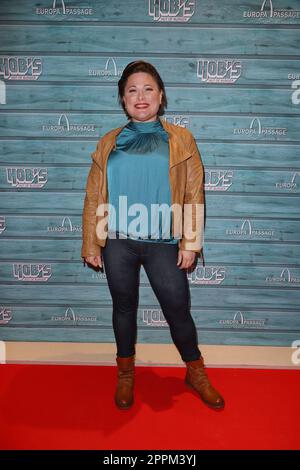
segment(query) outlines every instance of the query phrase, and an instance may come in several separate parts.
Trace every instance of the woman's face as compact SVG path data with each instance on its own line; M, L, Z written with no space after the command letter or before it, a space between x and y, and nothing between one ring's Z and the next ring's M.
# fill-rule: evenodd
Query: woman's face
M157 120L157 114L162 98L162 91L160 91L154 78L150 74L142 72L138 72L129 76L126 83L123 100L127 111L133 121L141 121L145 122Z

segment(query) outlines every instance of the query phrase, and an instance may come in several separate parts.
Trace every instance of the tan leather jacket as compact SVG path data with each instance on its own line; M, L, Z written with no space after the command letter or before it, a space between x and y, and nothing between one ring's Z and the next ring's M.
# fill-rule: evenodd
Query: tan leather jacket
M204 170L200 154L193 136L188 129L177 126L159 118L164 128L169 135L169 173L172 205L178 209L177 216L172 218L172 234L179 239L179 247L184 250L189 250L200 253L203 243L204 219ZM116 148L116 138L125 126L122 126L112 130L104 135L98 142L96 151L91 154L93 160L87 180L82 221L83 239L81 254L82 257L101 255L101 247L105 247L107 235L107 223L105 231L97 229L104 226L107 221L107 212L103 214L99 209L100 205L108 202L107 173L107 163L110 152Z

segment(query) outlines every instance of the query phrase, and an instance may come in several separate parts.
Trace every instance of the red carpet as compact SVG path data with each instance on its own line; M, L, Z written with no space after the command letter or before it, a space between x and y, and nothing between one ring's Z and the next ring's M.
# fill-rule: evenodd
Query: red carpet
M137 367L135 394L135 403L132 409L123 411L116 409L113 400L116 377L116 367L100 366L9 365L0 365L0 446L1 450L26 449L104 449L108 450L123 449L179 449L183 450L202 449L300 449L299 434L300 410L299 392L300 388L300 372L293 370L213 369L207 369L212 382L222 393L227 402L223 411L215 411L206 407L195 394L184 385L185 368L147 367Z

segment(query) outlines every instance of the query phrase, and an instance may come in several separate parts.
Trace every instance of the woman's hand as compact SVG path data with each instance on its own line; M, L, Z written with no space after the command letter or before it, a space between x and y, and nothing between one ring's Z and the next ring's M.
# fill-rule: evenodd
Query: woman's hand
M102 260L100 255L98 256L89 256L84 258L85 261L90 264L94 266L95 267L100 266L98 267L102 268Z
M195 261L196 253L192 251L185 250L181 250L181 248L178 253L178 258L177 267L178 265L180 269L185 269L189 268L193 265Z

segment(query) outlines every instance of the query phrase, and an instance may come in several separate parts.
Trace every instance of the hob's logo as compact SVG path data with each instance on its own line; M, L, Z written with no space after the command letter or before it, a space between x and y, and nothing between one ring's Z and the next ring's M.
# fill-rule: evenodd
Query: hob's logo
M226 271L225 267L221 266L206 266L204 267L199 265L190 273L188 273L188 279L191 284L220 285L225 279L225 275Z
M40 76L42 72L42 58L38 57L28 57L6 56L2 56L0 59L0 78L2 75L4 79L11 80L37 80Z
M188 116L181 115L177 115L171 116L169 115L164 117L164 120L167 122L178 126L181 127L187 128L189 125L189 120Z
M213 170L209 170L205 171L207 184L206 182L205 185L205 189L213 191L226 191L230 188L233 183L233 178L234 174L233 170L219 170L215 169Z
M51 264L31 263L13 263L13 275L17 280L22 281L35 281L46 282L51 277L52 273L52 269Z
M185 22L189 21L194 14L195 10L195 0L149 0L149 15L153 17L154 21L163 22Z
M143 315L142 321L148 325L146 326L150 326L161 327L168 326L165 318L161 310L159 309L143 309L142 313Z
M211 83L234 83L240 78L241 74L242 66L241 62L234 59L197 59L197 77L201 79L202 82Z
M22 188L39 188L43 187L46 183L48 179L48 175L47 168L22 167L10 167L6 169L7 183L11 184L13 187Z

